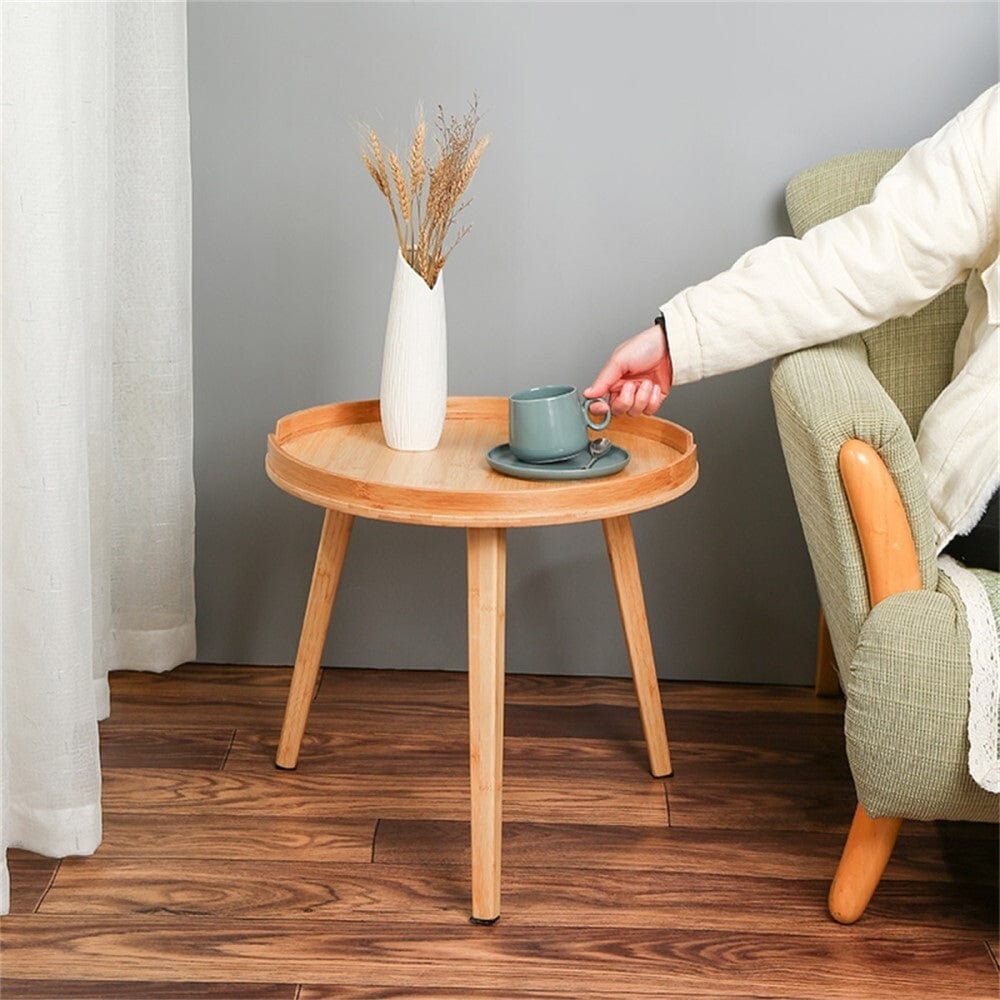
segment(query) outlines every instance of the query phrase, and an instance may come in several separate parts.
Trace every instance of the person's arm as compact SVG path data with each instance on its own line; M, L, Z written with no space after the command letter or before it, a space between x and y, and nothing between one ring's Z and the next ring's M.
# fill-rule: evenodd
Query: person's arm
M783 236L742 256L730 270L683 291L664 305L665 339L654 326L618 346L585 395L593 397L609 392L614 413L654 413L672 386L747 367L763 360L868 329L894 316L910 315L964 277L997 239L1000 86L993 86L933 136L915 145L881 181L869 203L813 228L801 240Z
M868 329L892 317L912 314L966 275L996 238L996 168L989 155L996 150L998 87L993 87L930 138L915 145L881 181L869 203L813 228L801 239L783 236L745 254L730 270L681 292L663 306L675 385L743 368L773 357Z

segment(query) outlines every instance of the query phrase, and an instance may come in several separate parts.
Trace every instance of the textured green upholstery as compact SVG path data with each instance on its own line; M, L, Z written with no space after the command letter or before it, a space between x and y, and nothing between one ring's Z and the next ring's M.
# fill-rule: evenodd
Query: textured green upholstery
M947 577L937 571L934 537L923 477L913 439L923 413L950 378L954 345L965 311L962 286L951 289L911 318L897 319L839 341L786 356L775 363L771 385L780 437L846 699L845 730L848 756L860 801L871 816L899 816L917 819L996 820L999 799L978 787L968 775L966 734L969 678L968 631L961 602ZM896 481L915 537L923 590L896 595L870 609L864 565L838 470L839 449L849 437L866 441L878 451ZM877 181L903 154L896 150L853 154L831 160L798 174L788 185L786 201L795 235L870 200Z

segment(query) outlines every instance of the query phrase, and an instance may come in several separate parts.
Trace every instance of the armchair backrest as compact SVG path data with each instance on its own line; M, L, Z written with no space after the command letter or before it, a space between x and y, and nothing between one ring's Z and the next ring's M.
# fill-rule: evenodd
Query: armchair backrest
M965 315L964 286L960 285L950 289L911 317L892 320L862 333L872 371L896 404L914 436L924 412L951 379L954 346ZM879 180L905 154L903 149L860 152L834 158L800 172L789 182L786 192L786 206L795 235L800 237L814 226L869 201Z

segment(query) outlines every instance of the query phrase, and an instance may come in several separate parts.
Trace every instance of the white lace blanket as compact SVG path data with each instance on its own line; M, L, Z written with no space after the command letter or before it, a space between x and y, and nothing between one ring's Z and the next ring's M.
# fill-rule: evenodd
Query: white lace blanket
M966 608L970 634L970 652L971 672L968 729L970 774L979 785L990 792L1000 792L1000 646L994 609L998 602L996 594L990 595L977 575L949 556L939 556L938 565L954 584ZM995 575L992 584L996 588Z

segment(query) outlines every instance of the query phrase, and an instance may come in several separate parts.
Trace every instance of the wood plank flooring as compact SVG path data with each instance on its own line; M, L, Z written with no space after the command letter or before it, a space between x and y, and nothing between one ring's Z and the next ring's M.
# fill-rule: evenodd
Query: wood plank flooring
M188 665L166 675L113 674L111 718L102 724L104 840L94 857L57 860L11 851L12 908L1 924L2 998L216 998L294 1000L680 998L993 998L997 996L998 846L996 825L908 823L866 917L848 929L828 919L824 900L855 803L842 737L842 702L816 699L809 689L662 682L675 775L650 778L630 680L512 675L507 678L502 919L493 928L470 925L466 677L461 673L337 669L322 671L297 771L281 772L272 765L290 673L288 669Z

